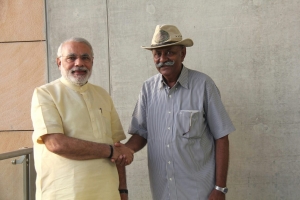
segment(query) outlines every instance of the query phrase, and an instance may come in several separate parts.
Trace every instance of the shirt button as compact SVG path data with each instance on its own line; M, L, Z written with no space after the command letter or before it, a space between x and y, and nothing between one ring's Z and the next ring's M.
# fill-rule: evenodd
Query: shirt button
M172 112L169 111L168 113L170 114Z
M169 148L169 145L166 146Z
M172 178L168 179L171 181L172 181Z
M168 127L168 130L170 130L170 127Z
M172 163L170 162L169 160L168 164Z
M171 98L171 95L169 95L169 98Z

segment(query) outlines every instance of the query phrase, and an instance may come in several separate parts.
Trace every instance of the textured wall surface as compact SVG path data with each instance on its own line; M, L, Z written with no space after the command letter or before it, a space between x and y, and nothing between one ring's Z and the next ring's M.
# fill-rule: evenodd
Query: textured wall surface
M2 59L1 69L2 73L6 75L0 80L0 86L2 95L0 99L1 117L0 130L32 130L32 126L30 116L30 105L34 87L45 84L46 58L46 47L45 42L15 42L11 43L0 43L0 56Z
M107 23L106 0L74 1L69 0L65 1L59 1L55 0L53 1L46 1L47 15L46 24L47 22L48 46L48 66L49 72L48 77L50 82L60 77L60 72L56 64L56 58L57 50L61 42L72 37L82 37L87 39L92 44L94 53L96 55L94 61L93 73L91 77L91 82L101 86L108 90L109 90L110 77L109 70L109 57L108 46L109 42L107 34Z
M46 80L47 65L46 60L45 23L44 1L22 0L15 1L7 0L0 0L0 68L1 72L0 87L1 94L0 99L0 153L17 150L22 147L32 147L31 134L32 136L32 126L30 118L30 106L33 89L37 86L44 84ZM14 200L23 199L23 170L22 165L11 165L12 158L0 161L0 200Z
M139 47L143 45L149 45L154 31L155 25L167 23L176 24L180 29L184 37L191 37L194 41L194 46L187 49L186 66L206 73L214 79L221 92L223 101L237 129L230 137L231 150L231 158L228 179L229 192L226 198L235 200L240 199L299 199L300 192L297 188L299 184L300 152L299 142L300 122L300 89L299 78L300 70L299 66L300 42L299 38L300 26L300 1L292 0L271 1L253 0L195 1L189 2L176 0L171 1L125 1L114 3L110 1L108 7L109 31L111 58L110 64L112 93L126 130L142 81L156 73L153 64L150 52ZM128 181L133 199L150 199L147 180L146 150L137 154L133 164L128 167Z
M300 0L227 0L159 1L155 0L149 1L142 0L106 1L97 0L89 1L54 1L47 1L47 22L49 42L49 79L54 80L60 76L54 62L56 49L61 41L72 36L81 36L87 38L94 45L96 62L92 82L102 86L111 93L125 129L127 130L130 117L143 81L156 73L149 51L141 49L140 45L149 45L156 25L170 23L178 26L184 37L193 38L195 45L187 49L187 56L184 63L187 67L204 72L214 79L221 92L223 101L237 129L230 137L231 158L228 179L229 192L226 198L234 200L245 199L249 200L266 199L298 199L300 194L299 186L300 150L299 144L300 116L300 86L299 82L300 44L299 36L300 28ZM135 155L135 161L127 169L130 200L151 199L148 180L147 165L147 151L144 149Z
M0 34L0 41L3 42L7 41L9 42L16 41L21 42L19 41L45 40L44 29L44 1L22 0L15 1L5 0L0 0L0 25L1 29Z

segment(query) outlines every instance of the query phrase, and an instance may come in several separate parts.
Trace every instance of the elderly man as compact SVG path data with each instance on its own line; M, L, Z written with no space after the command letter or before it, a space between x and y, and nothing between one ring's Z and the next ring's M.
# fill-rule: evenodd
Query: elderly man
M35 166L37 174L36 185L36 200L72 199L76 200L103 199L107 200L128 199L124 163L131 164L133 157L133 151L119 143L117 148L113 144L125 139L125 135L117 113L111 98L107 92L101 87L87 83L91 75L93 64L93 52L92 47L88 41L82 38L71 38L60 45L57 55L57 64L61 72L62 77L52 82L35 89L32 99L31 115L34 129L33 136L35 162ZM121 160L119 166L112 162L117 159Z
M186 68L182 63L186 55L186 47L193 46L193 41L189 39L183 39L179 30L174 25L158 25L153 36L151 47L142 47L146 49L151 50L154 62L159 73L144 82L133 114L129 131L132 136L126 145L136 152L148 144L148 165L152 195L154 200L223 200L227 191L226 183L229 155L229 147L228 134L235 130L233 125L222 103L218 89L211 78L200 72Z

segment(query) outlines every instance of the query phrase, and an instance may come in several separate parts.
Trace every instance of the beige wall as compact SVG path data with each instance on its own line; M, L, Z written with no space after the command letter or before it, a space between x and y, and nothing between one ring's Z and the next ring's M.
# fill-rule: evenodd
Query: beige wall
M44 1L24 0L13 1L9 0L1 0L0 3L0 63L1 70L0 89L1 93L0 100L0 108L1 112L0 121L0 153L16 150L22 147L32 147L31 137L32 131L32 127L30 117L30 105L32 93L34 88L46 82L46 45ZM15 166L11 164L11 159L0 161L0 199L7 200L22 199L22 174L22 165Z

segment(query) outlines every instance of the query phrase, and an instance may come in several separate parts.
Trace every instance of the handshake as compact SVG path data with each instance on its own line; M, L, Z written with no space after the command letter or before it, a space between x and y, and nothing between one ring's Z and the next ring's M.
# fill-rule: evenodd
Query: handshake
M117 164L117 165L124 166L131 164L132 160L133 162L134 155L132 154L136 153L131 149L125 145L119 142L118 142L114 144L112 151L111 161Z

